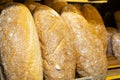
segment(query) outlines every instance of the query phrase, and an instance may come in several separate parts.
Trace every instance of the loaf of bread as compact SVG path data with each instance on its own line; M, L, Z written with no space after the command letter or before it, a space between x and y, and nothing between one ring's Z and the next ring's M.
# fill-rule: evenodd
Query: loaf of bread
M95 7L90 4L84 4L82 7L82 12L84 16L89 23L94 26L96 33L97 31L98 36L101 40L103 42L104 48L104 54L106 54L107 46L107 33L104 23L100 14Z
M42 71L43 73L42 66L42 62L40 46L38 37L36 29L33 18L30 12L23 4L17 3L10 3L8 7L5 8L2 12L0 16L0 47L1 53L0 53L2 60L2 64L4 68L5 74L7 78L7 80L42 80L43 78L43 76Z
M117 33L113 35L112 40L113 52L115 56L119 59L120 59L120 33Z
M112 44L112 37L116 32L117 34L117 29L112 27L106 27L107 33L108 46L107 47L107 54L108 56L112 56L113 55Z
M56 11L59 13L61 13L62 8L66 5L67 5L67 2L64 0L54 0L51 7Z
M42 51L43 61L44 75L46 79L47 80L73 80L75 77L75 72L76 62L75 53L76 53L74 49L73 48L72 43L71 43L73 39L71 35L67 25L65 24L63 20L57 12L56 12L52 9L44 5L40 5L40 6L36 8L33 14L35 23L36 25L39 36L40 44L41 42Z
M107 68L107 63L106 54L104 52L104 47L101 40L99 38L95 30L92 25L91 26L83 16L78 14L74 12L70 12L69 9L67 13L67 11L63 12L62 13L61 15L65 21L69 26L71 32L74 36L74 44L76 48L77 52L77 72L82 76L91 76L95 78L95 79L92 80L99 80L97 79L101 80L104 79L106 74ZM98 76L97 78L94 76Z
M78 7L80 6L77 7L77 4L76 6L71 4L67 4L68 5L64 6L64 9L63 7L62 12L72 12L82 15L82 13Z
M118 30L120 33L120 10L119 10L115 12L114 15L114 16Z

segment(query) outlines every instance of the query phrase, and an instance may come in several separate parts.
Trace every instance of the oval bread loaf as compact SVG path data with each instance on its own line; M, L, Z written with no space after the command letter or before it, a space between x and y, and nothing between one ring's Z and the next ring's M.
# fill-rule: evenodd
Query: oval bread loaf
M4 68L6 76L8 80L41 80L43 79L42 68L42 60L41 55L40 46L37 33L34 22L33 18L30 12L23 4L17 3L10 3L8 7L5 8L2 12L0 16L0 45L1 55L0 53L2 60L2 64Z
M72 39L70 35L70 32L67 25L64 22L58 13L56 12L52 9L44 5L40 5L40 6L36 8L33 14L35 22L39 36L39 39L41 43L42 50L43 62L44 73L46 80L73 80L75 77L75 68L76 64L75 53L75 49L74 51L71 41L72 43Z
M99 39L97 34L95 30L92 25L89 24L85 18L81 15L75 12L69 11L68 9L68 13L66 10L65 12L63 11L61 15L64 19L65 21L69 26L71 33L73 33L74 37L74 44L76 48L77 52L77 72L82 76L91 76L95 78L94 80L98 80L103 80L105 77L107 69L107 63L106 54L104 52L104 47L101 40ZM98 78L98 77L96 78L95 76L100 76L99 77L99 79Z

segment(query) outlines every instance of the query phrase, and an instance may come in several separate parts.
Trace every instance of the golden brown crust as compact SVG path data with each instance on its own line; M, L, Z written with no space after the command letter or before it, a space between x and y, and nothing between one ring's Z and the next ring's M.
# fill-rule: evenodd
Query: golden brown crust
M67 26L63 21L61 17L59 16L57 12L56 12L52 9L46 6L42 5L38 7L35 10L34 14L33 14L39 36L40 41L42 46L43 60L44 73L46 80L70 80L74 79L75 75L75 64L76 66L75 52L72 47L70 34Z
M102 41L99 39L97 34L95 30L92 25L89 24L83 16L73 12L67 11L69 12L63 12L61 15L67 23L68 24L71 31L72 34L73 32L74 38L74 44L77 50L78 55L77 56L77 72L82 76L99 76L99 79L101 79L105 78L106 73L107 69L107 63L106 54L104 52L104 48L102 44ZM102 76L101 78L100 76L101 74ZM98 80L96 79L98 78L94 79L94 80Z
M82 6L78 3L79 4L76 3L72 5L74 5L78 10L82 10L81 9Z
M104 23L100 14L95 7L90 4L84 4L82 7L82 11L83 15L90 24L94 26L96 33L97 31L98 36L101 40L103 43L102 43L104 46L104 54L106 54L107 46L107 33Z
M40 50L38 37L35 26L32 16L28 9L23 5L18 3L11 3L8 8L7 6L2 12L0 16L0 40L1 44L0 46L1 52L2 64L5 70L5 74L6 74L8 80L41 80L43 79L42 70L42 65L41 54Z
M59 13L61 13L62 9L66 4L67 6L67 2L64 0L54 0L51 7L56 11Z
M82 15L82 13L79 8L74 5L70 4L69 4L65 6L64 6L62 10L62 12L72 12L77 13L81 15Z
M95 7L90 4L84 4L81 9L83 13L83 15L87 20L89 22L93 24L97 24L95 25L102 24L103 26L104 23L100 14Z

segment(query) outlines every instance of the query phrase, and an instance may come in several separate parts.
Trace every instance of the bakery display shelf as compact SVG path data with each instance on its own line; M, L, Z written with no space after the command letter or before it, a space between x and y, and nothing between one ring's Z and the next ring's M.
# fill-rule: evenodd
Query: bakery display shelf
M119 61L116 57L112 56L108 56L107 59L108 57L108 69L115 68L120 68L120 59Z
M120 59L119 61L116 57L112 56L108 56L108 70L106 80L111 80L115 79L116 80L120 80Z
M118 69L108 70L108 71L107 75L106 80L120 80L120 68Z
M85 0L65 0L68 2L74 2L87 3L107 3L109 1L105 0L95 0L91 1Z

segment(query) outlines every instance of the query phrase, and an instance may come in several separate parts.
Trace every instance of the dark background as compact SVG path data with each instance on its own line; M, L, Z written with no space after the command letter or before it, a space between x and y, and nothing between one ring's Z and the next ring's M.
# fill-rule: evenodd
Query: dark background
M108 27L116 27L115 21L114 18L114 12L118 10L120 10L120 0L108 0L108 3L100 4L95 4L96 7L102 16L105 24L107 28ZM98 7L97 8L97 6L98 6Z

